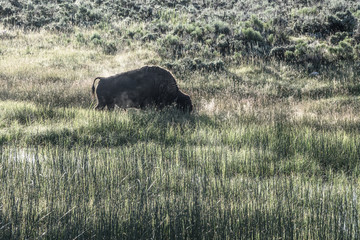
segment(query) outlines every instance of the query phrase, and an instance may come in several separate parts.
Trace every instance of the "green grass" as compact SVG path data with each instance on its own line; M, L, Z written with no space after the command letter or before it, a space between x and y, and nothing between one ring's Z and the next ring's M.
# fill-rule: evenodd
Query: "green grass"
M337 66L320 65L320 76L309 76L309 68L257 56L249 58L235 54L223 56L218 52L202 49L200 58L193 57L198 45L187 45L192 40L187 38L181 58L174 57L163 44L163 39L145 42L139 37L146 28L143 22L128 23L124 20L117 24L121 27L128 26L119 43L107 25L88 28L73 27L72 32L6 30L8 34L0 36L0 239L339 239L359 239L360 116L358 69L357 62L339 62ZM93 79L98 76L108 76L139 67L147 64L171 65L180 88L191 95L195 108L193 114L184 114L171 107L164 109L97 111L93 110L94 99L90 95ZM221 31L225 40L230 24L218 21L203 28L199 25L189 25L187 15L181 12L163 10L158 18L169 22L169 26L159 23L156 27L163 28L183 25L183 29L206 43L208 31ZM118 50L109 54L103 46L114 41ZM313 8L303 8L300 13L295 9L292 14L313 15ZM179 45L186 36L179 33L179 38L168 39L172 44ZM208 67L216 62L224 66L216 70ZM297 36L294 42L313 38L309 36Z
M275 110L265 117L245 110L228 116L214 113L198 113L186 115L170 109L159 112L153 110L141 111L135 110L108 112L96 112L87 109L43 107L28 103L7 102L0 104L3 125L0 137L2 141L0 175L2 180L1 191L1 238L54 238L59 239L80 237L84 239L94 238L187 238L191 239L226 238L256 239L271 238L325 238L336 239L341 236L347 239L356 239L359 233L358 208L358 185L360 151L358 133L340 126L333 127L314 119L291 120L283 111Z
M289 175L278 173L268 177L261 176L261 172L252 176L235 170L241 165L241 159L249 158L248 168L265 168L270 165L255 160L260 153L256 150L243 153L223 147L212 148L206 147L182 147L178 145L169 147L152 143L137 143L130 146L111 148L92 149L87 147L74 148L70 150L57 147L18 148L14 146L9 146L1 150L3 190L6 194L1 197L3 213L1 238L26 238L73 238L79 235L85 239L93 237L98 238L186 238L195 239L222 238L325 238L336 239L341 236L350 239L356 239L359 233L358 222L358 189L354 181L341 174L328 174L330 181L295 171Z

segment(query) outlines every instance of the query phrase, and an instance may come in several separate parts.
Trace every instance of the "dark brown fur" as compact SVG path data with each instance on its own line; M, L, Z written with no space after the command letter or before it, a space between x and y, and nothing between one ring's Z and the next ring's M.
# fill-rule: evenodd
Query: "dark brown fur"
M191 112L193 108L190 97L179 90L174 77L168 70L157 66L146 66L139 69L126 72L106 78L102 77L95 78L92 87L92 94L96 96L98 102L95 108L102 110L106 106L109 110L113 109L115 105L125 109L130 107L143 108L150 105L154 105L160 109L175 102L178 108L182 110ZM95 87L96 80L99 80L99 82L95 90Z

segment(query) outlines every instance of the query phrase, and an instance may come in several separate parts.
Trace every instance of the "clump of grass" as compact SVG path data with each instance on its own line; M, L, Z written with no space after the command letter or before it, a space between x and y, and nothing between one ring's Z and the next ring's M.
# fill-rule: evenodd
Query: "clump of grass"
M55 109L48 106L36 107L33 105L29 105L15 104L17 106L10 109L6 109L2 114L1 119L9 125L13 124L15 122L24 125L30 125L34 123L46 124L47 120L54 121L60 121L64 119L70 120L75 117L74 114L70 112L66 109ZM13 102L4 102L0 105L5 106L9 104L14 104Z

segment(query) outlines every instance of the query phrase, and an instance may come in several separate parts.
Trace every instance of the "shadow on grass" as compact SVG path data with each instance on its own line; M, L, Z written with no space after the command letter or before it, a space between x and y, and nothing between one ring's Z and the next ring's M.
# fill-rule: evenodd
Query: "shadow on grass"
M179 144L196 144L196 142L191 142L190 136L198 128L218 128L221 124L221 122L208 116L203 115L184 113L175 109L170 108L162 111L150 110L143 111L131 110L125 112L121 110L112 112L94 113L89 113L89 123L73 129L65 128L53 129L49 129L40 133L34 133L26 139L27 144L42 145L57 145L70 147L76 145L85 145L97 147L109 147L130 144L134 144L138 142L156 142L160 144L170 145Z

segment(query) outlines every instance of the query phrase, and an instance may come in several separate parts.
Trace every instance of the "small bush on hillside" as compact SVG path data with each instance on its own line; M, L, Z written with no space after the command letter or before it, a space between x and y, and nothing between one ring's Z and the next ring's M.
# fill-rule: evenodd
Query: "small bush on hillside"
M178 36L170 34L167 34L163 39L159 40L160 46L159 52L163 57L172 59L182 57L182 53L184 49L184 45Z
M288 59L290 57L290 53L292 53L292 57L294 57L294 54L295 46L281 46L279 47L275 47L271 49L270 54L271 57L274 57L280 60ZM287 54L289 56L286 56L286 52Z
M153 33L147 33L149 34L146 34L140 39L144 42L149 42L157 40L159 38L159 34Z
M330 43L334 45L340 44L339 43L339 42L344 40L347 36L348 38L348 33L346 32L338 32L336 33L330 37Z
M220 53L224 55L224 54L229 53L230 53L230 42L229 37L228 37L223 34L222 34L220 35L219 35L216 41L217 47Z
M263 42L264 40L261 34L257 31L250 27L251 28L247 28L243 29L242 34L244 40L251 42Z
M355 57L358 61L360 58L360 44L357 44L354 49L355 55Z
M294 62L305 64L312 67L308 67L308 71L312 72L313 71L317 71L319 67L323 64L327 64L330 60L327 51L327 47L326 45L322 43L316 42L309 44L301 41L295 46L294 55ZM288 57L292 56L292 53L287 53L290 54Z
M183 36L183 35L185 31L185 26L183 24L179 24L175 26L173 32L174 35Z
M104 44L103 42L102 48L104 53L108 55L112 55L116 54L117 50L116 44L113 42L105 42Z
M101 45L103 42L100 35L97 33L95 33L91 36L90 41L95 45Z
M78 33L77 35L76 33L76 40L78 43L85 44L87 43L87 41L82 33Z
M170 46L177 46L182 45L182 44L179 37L171 35L170 33L169 35L168 35L165 37L163 43L164 41L165 45Z
M309 33L314 35L315 33L316 37L320 38L329 34L329 30L325 23L323 18L320 16L321 17L315 16L317 17L307 18L302 18L298 19L294 26L293 30L296 32L303 34Z
M335 58L343 60L352 60L355 58L356 52L354 52L354 49L351 44L349 40L350 39L346 39L342 41L340 41L338 45L334 47L330 47L329 50L335 57Z
M355 32L353 38L354 36L354 40L358 43L360 43L360 24L358 24L358 26Z
M260 20L254 15L252 16L250 21L245 22L245 27L248 28L252 28L256 31L260 32L260 33L264 31L265 27L265 23Z
M287 50L286 52L285 50L284 56L285 60L290 62L294 62L295 60L295 55L293 51Z
M328 29L332 32L354 32L355 28L357 25L357 20L348 9L346 12L339 12L334 15L328 16L327 20L328 24Z
M223 34L227 35L231 34L231 30L229 25L228 24L228 23L220 21L218 21L214 23L214 26L215 34Z
M157 23L154 29L155 32L161 33L165 33L169 31L170 29L169 24L164 22L161 22Z
M203 41L204 37L204 33L205 33L204 29L202 27L196 26L194 30L190 33L190 36L194 39L198 41Z

